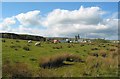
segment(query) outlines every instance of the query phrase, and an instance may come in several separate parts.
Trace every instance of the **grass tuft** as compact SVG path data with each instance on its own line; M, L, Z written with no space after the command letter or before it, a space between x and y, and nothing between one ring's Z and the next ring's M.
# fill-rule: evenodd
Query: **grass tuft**
M40 65L39 63L40 67L45 68L50 68L59 67L65 65L64 61L73 62L84 62L79 56L71 54L60 54L62 55L57 55L50 57L48 57L40 59L40 63L39 61Z
M31 77L32 75L32 74L29 68L28 69L28 65L24 63L20 63L20 62L14 64L14 65L9 62L9 63L4 64L2 68L3 68L2 71L4 76L9 77L13 78L12 79L17 78L21 77L19 78L24 77Z
M24 46L23 49L27 51L30 51L30 48L26 46Z

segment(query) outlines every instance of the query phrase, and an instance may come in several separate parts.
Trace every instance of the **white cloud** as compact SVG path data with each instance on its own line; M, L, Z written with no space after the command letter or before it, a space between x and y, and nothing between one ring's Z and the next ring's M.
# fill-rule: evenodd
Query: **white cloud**
M102 32L107 30L114 26L117 27L114 25L114 23L111 22L111 24L113 24L112 27L111 25L107 25L110 23L106 21L105 19L105 22L103 17L102 19L102 15L106 13L107 12L103 11L98 7L91 7L85 8L82 6L81 5L80 9L71 11L67 10L56 9L49 13L46 18L44 22L43 23L48 29L49 30L51 31L51 35L56 36L63 36L63 35L65 36L71 34L76 34L80 33L78 34L92 33L90 32L94 33L98 31L98 32ZM113 19L112 21L114 21Z
M38 25L42 24L41 23L40 18L40 11L36 10L34 11L32 11L25 13L18 14L16 17L18 21L19 21L21 25L26 26L35 25L33 26Z
M13 28L9 30L12 32L19 33L23 33L39 35L46 36L73 36L77 34L80 34L84 36L86 33L88 37L104 37L109 38L115 36L113 37L117 37L118 21L118 19L116 19L116 13L112 15L108 18L106 19L102 17L106 12L101 9L98 7L90 7L84 8L82 5L78 10L74 10L70 11L71 10L56 9L50 12L45 16L41 16L40 11L38 10L32 11L25 13L21 13L11 18L6 18L0 25L3 24L3 26L0 26L1 27L7 27L7 29L18 21L20 23L17 28ZM44 28L46 29L43 29Z
M0 23L0 31L10 31L11 27L12 24L13 26L16 22L14 15L13 17L6 18L3 20L4 21Z
M98 7L92 7L84 8L82 5L79 10L75 10L71 11L67 10L56 9L49 13L47 17L46 18L45 22L43 23L47 26L50 26L58 24L89 24L87 25L92 24L97 24L102 20L100 16L105 12L103 11Z

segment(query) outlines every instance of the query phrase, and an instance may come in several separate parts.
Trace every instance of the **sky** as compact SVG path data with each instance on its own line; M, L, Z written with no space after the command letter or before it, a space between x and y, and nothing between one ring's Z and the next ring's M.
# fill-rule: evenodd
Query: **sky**
M113 39L117 39L118 37L118 20L117 16L118 10L118 3L116 2L3 2L2 5L2 20L0 20L0 32L6 32L22 34L27 34L43 36L50 37L73 37L76 35L80 34L81 37L86 38L100 38Z

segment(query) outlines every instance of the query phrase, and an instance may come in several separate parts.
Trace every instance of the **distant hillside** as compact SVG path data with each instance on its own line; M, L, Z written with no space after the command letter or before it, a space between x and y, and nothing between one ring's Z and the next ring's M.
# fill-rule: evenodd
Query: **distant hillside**
M3 38L16 39L28 40L41 41L45 41L47 39L44 37L40 36L28 35L17 34L11 33L0 33L0 39L2 37Z

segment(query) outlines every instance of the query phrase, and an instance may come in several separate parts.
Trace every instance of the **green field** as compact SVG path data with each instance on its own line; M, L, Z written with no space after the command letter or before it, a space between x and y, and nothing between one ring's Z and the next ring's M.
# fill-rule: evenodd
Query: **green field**
M78 43L61 43L55 44L47 42L41 42L41 46L35 46L35 43L38 41L33 41L32 43L28 43L27 40L22 40L16 41L16 39L0 39L6 41L2 41L2 59L3 65L2 63L3 69L3 77L72 77L95 76L117 76L118 74L118 46L117 44L109 43L86 43L82 44ZM58 66L60 67L42 68L40 65L42 59L42 62L49 60L53 57L54 61L55 56L62 56L65 54L75 55L85 62L63 61L66 65ZM57 60L57 57L56 58Z

